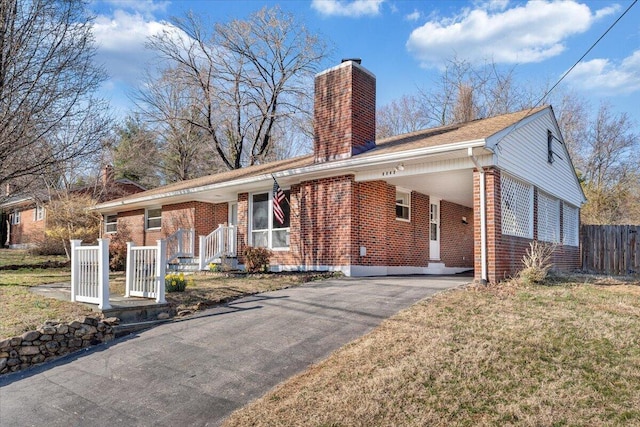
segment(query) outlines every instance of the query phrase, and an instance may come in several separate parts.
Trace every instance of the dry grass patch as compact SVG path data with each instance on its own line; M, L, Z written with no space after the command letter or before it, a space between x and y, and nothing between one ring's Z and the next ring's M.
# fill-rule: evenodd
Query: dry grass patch
M557 286L473 288L443 293L417 304L385 322L373 332L336 352L326 360L279 386L262 398L232 415L224 425L230 426L287 425L331 426L516 425L627 425L640 423L640 305L638 287L629 284L586 285L582 281Z
M65 256L47 255L48 256L31 255L27 250L7 249L0 249L0 267L11 265L32 265L39 264L50 261L57 262L68 262L67 258Z
M26 331L35 329L48 320L72 321L82 316L93 313L90 309L82 305L45 297L31 293L27 286L0 286L0 339L16 336Z

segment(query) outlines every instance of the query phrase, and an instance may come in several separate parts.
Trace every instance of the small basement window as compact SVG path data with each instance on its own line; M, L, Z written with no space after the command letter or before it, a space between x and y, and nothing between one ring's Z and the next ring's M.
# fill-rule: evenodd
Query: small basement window
M161 228L162 210L161 208L155 208L151 209L146 209L146 229L157 229Z
M406 221L410 221L411 194L407 191L396 189L396 219Z
M117 214L113 214L115 215L105 215L104 219L105 225L105 232L108 233L113 233L117 232Z

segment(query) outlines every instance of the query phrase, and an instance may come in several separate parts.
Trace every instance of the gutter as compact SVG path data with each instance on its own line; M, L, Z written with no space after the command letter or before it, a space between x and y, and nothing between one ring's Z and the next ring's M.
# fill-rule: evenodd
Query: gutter
M476 167L480 174L480 216L481 238L481 284L486 285L488 281L487 268L487 247L486 212L486 195L485 172L484 168L480 164L478 160L473 154L473 150L470 146L468 149L468 155Z
M484 138L457 143L409 150L386 154L362 156L326 163L320 163L300 168L292 169L227 181L204 185L194 188L187 188L148 196L144 196L133 199L102 203L94 207L93 210L106 210L126 206L131 204L154 201L177 196L183 196L213 190L223 189L236 186L256 183L262 181L272 181L273 177L285 179L295 177L301 178L306 174L320 173L324 174L335 170L353 167L375 166L413 158L421 156L486 146Z

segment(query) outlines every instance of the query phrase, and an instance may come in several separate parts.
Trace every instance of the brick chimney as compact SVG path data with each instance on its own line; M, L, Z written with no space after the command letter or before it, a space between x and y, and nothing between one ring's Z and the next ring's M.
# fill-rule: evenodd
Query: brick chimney
M339 65L317 74L315 80L314 109L314 148L315 162L319 163L337 159L345 159L375 147L376 79L374 75L362 66L360 59L346 59Z
M105 165L102 170L101 177L102 185L106 187L107 186L112 183L115 179L115 173L112 165Z

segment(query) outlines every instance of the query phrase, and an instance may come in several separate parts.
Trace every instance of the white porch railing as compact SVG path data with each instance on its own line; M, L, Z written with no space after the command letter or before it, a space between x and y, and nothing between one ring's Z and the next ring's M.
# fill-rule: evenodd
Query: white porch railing
M166 238L167 250L167 258L166 262L169 263L179 257L194 257L195 229L178 229L176 232Z
M232 225L219 224L219 227L207 236L199 236L199 270L205 270L208 264L216 259L224 257L236 257L237 227Z
M77 301L97 304L100 310L111 308L109 301L109 239L98 239L98 246L81 246L81 240L71 240L71 302Z
M136 246L131 242L127 242L126 279L126 284L125 297L135 296L149 298L155 298L157 303L165 303L165 287L166 257L167 249L165 240L157 240L157 246Z

